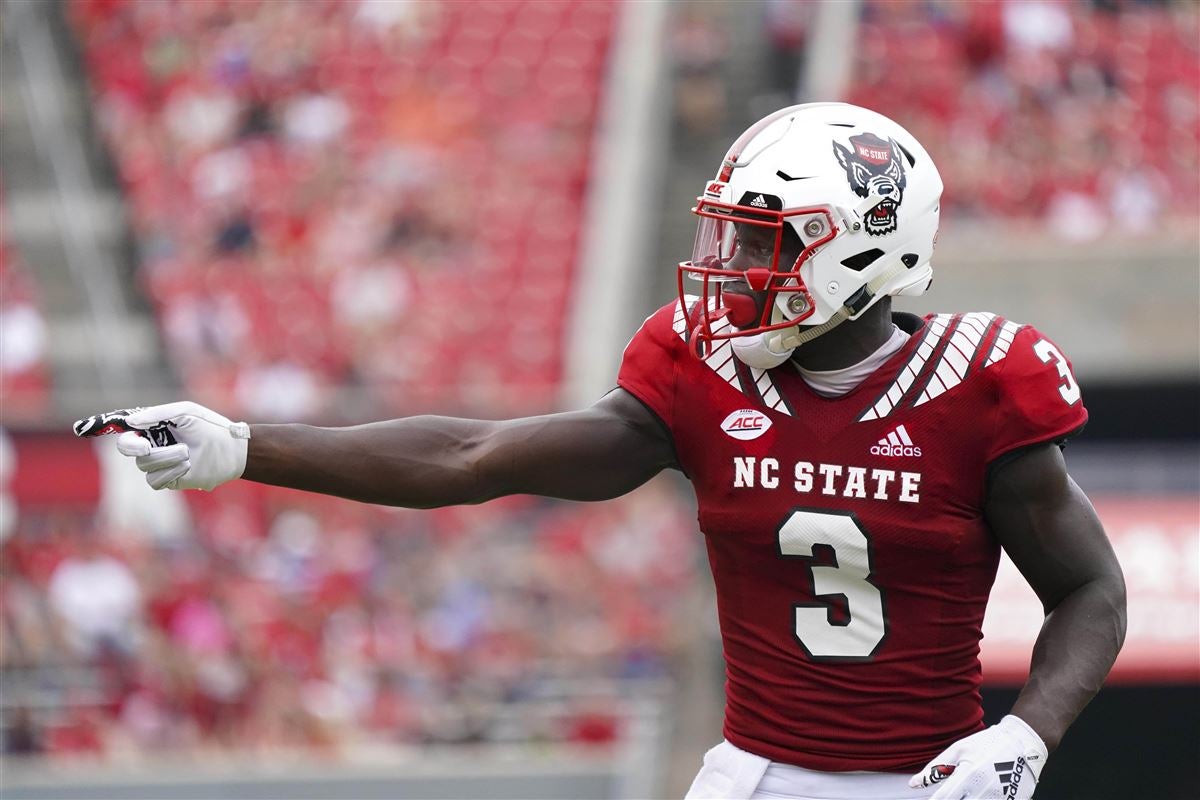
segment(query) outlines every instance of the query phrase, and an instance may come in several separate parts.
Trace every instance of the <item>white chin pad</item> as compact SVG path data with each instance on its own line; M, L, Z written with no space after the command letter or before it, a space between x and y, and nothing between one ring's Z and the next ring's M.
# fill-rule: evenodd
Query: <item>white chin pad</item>
M737 337L730 339L735 356L745 364L753 368L766 370L774 368L785 362L791 356L793 351L789 349L782 352L776 352L769 347L767 340L768 333L761 333L751 336Z

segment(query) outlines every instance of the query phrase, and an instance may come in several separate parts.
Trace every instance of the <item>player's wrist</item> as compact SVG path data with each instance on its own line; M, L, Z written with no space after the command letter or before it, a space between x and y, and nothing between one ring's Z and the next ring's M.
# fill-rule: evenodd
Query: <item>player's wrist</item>
M1060 724L1049 711L1039 704L1032 702L1033 698L1026 699L1022 698L1014 706L1010 712L1004 719L1012 718L1013 722L1009 722L1008 726L1014 729L1017 724L1031 731L1048 753L1054 752L1065 733L1066 726Z
M232 476L227 480L235 480L241 478L245 471L248 461L248 447L250 435L247 427L246 437L234 436L234 444L232 450L233 461L229 474Z
M1008 714L996 725L997 729L1001 730L1018 741L1023 751L1023 754L1033 770L1035 777L1039 776L1049 754L1048 746L1039 733L1022 718L1014 714Z
M247 441L246 460L240 478L261 483L276 484L286 475L288 469L293 466L297 460L291 442L291 430L296 426L288 423L253 423L248 426L250 435Z
M1009 713L996 726L1010 732L1032 743L1036 743L1042 749L1046 748L1045 742L1034 728L1018 715Z

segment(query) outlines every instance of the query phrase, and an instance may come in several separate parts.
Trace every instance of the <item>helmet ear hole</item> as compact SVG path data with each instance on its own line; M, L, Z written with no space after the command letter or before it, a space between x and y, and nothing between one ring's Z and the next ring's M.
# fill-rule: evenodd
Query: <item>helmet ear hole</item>
M884 255L884 251L878 248L873 248L849 257L839 262L846 268L856 271L861 271L870 265L879 258Z

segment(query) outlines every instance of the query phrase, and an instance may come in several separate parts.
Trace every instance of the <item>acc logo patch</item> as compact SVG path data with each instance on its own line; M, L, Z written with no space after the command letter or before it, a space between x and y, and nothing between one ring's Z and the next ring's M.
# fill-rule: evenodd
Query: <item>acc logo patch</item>
M773 424L769 417L759 411L751 409L740 409L727 416L721 425L721 429L732 438L745 441L756 439L763 435Z

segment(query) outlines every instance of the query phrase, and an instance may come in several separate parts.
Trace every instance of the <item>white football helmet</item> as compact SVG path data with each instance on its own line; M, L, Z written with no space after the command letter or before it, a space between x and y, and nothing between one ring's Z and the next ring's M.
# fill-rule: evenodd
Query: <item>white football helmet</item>
M742 134L728 152L715 179L708 182L693 211L700 217L692 260L679 264L678 289L685 308L692 307L690 343L696 356L705 356L714 340L734 339L735 350L747 361L747 337L757 337L758 351L773 354L763 368L783 362L798 346L859 315L885 295L921 295L932 282L931 258L938 229L942 179L923 145L897 123L873 111L843 103L811 103L789 107L765 117ZM731 281L744 282L758 296L723 290ZM685 294L699 294L702 301L690 306ZM700 282L698 293L685 278Z

